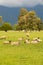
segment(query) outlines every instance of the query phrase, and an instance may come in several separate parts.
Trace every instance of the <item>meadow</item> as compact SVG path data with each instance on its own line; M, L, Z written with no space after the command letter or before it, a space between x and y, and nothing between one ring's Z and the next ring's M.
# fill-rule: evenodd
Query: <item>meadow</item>
M33 32L28 32L29 36L29 37L32 41L32 39L39 36L42 41L42 42L41 42L37 44L25 44L24 41L21 41L20 45L16 46L13 46L9 44L10 45L6 45L2 43L6 40L0 40L0 65L43 65L43 35L43 31L37 32L39 31L35 31ZM18 38L22 37L26 38L26 33L25 33L21 31L20 32L16 31L7 31L9 32L0 31L0 36L4 35L8 36L7 37L6 41L7 40L17 41L18 39Z

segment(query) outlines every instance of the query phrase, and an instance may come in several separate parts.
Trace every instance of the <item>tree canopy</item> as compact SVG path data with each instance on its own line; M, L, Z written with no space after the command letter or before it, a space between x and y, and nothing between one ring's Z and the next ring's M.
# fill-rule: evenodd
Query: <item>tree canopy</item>
M28 30L41 30L42 28L41 24L42 26L42 20L39 18L34 10L30 11L25 10L27 9L22 8L20 11L20 15L18 17L18 29L23 30L23 29Z
M9 23L6 22L2 24L4 25L1 26L1 29L5 31L10 30L12 30L12 25Z

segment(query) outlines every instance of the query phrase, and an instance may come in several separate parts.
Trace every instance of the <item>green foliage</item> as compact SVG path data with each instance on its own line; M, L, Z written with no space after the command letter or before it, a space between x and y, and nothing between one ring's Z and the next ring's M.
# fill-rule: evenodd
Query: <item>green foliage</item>
M25 8L21 8L20 11L20 15L18 16L18 20L20 20L23 16L27 14L28 12Z
M12 30L12 27L10 23L3 23L3 26L2 24L1 29L5 31L10 30Z
M20 15L18 19L18 27L21 27L18 29L24 30L22 29L33 30L41 30L42 28L41 24L42 22L40 18L38 17L37 16L35 11L29 11L29 12L25 9L21 9L20 11Z
M14 24L13 29L13 30L17 30L18 25L16 24Z
M28 12L25 8L21 8L20 12L20 16L23 16L27 14Z

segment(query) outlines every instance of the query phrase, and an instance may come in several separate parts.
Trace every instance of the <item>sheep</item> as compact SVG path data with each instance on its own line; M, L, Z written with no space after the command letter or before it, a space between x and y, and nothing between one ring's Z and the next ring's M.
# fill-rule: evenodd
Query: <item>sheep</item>
M22 32L25 32L25 30L22 30Z
M37 41L31 41L31 43L35 43L34 44L39 42Z
M11 44L11 41L4 41L4 44Z
M41 39L37 39L38 43L39 42L43 41Z
M37 40L39 42L43 41L38 37Z
M20 41L24 40L23 39L22 37L17 39Z
M37 38L33 38L33 41L37 40Z
M42 40L41 41L40 37L36 37L38 38L34 38L33 41L41 42Z
M2 43L6 44L9 44L9 41L5 41Z
M21 43L19 42L11 42L11 45L19 45Z
M6 39L6 36L1 36L0 39Z
M30 44L30 42L27 38L25 41L26 44Z
M32 43L38 43L38 38L34 38L31 42Z

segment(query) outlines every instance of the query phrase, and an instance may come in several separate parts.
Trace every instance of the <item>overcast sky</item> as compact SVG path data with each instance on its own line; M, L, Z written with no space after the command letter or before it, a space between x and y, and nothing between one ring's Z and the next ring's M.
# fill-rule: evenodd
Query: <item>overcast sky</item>
M25 6L32 7L38 5L38 4L43 5L43 0L0 0L0 5L6 6L9 7L20 7Z

